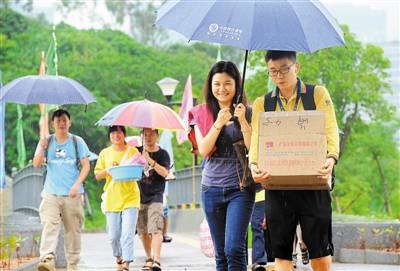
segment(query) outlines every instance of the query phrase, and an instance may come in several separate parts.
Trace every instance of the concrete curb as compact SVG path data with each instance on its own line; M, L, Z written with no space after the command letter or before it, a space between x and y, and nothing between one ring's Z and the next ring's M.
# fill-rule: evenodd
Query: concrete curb
M340 250L339 261L343 263L352 263L375 264L396 265L400 265L400 253L375 250L363 249L359 249L341 248Z
M36 270L38 265L41 259L37 258L33 260L20 266L15 269L12 270L16 271L29 271Z

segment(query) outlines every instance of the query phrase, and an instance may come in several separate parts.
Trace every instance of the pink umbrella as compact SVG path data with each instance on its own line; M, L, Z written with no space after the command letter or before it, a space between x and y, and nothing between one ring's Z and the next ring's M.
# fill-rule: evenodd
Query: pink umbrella
M142 146L142 141L140 136L127 136L129 137L125 137L125 140L128 145L135 147Z
M129 102L116 106L106 113L96 124L108 126L117 125L121 125L131 127L143 128L162 129L181 130L185 130L185 126L182 120L177 113L168 107L159 103L153 102L145 99L145 100Z

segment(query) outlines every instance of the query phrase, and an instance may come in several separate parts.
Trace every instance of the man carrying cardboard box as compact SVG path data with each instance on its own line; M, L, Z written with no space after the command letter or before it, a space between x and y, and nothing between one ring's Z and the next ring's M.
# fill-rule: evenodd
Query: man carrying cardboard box
M333 255L332 232L332 218L331 199L329 190L285 190L267 190L266 198L267 202L266 209L267 226L270 233L272 250L275 260L275 271L282 271L293 270L292 261L292 246L297 224L300 223L303 233L303 239L309 250L310 262L314 271L326 271L331 269L331 255ZM296 61L296 52L286 51L268 51L265 57L269 75L277 86L275 90L265 96L257 98L253 105L252 132L249 160L254 180L266 186L272 181L274 176L267 168L259 166L259 132L258 128L260 112L271 111L271 100L277 103L273 106L272 111L299 111L310 110L309 103L314 104L312 109L324 112L325 123L324 131L327 143L327 155L317 174L319 178L329 183L334 165L338 161L339 151L339 139L337 123L331 98L325 87L305 85L297 76L300 66Z

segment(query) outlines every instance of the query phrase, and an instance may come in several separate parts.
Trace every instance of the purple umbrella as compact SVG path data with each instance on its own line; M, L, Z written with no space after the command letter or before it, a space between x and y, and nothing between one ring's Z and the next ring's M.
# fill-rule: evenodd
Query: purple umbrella
M36 75L32 76L26 76L15 79L0 89L0 101L11 102L22 104L55 104L59 105L64 104L88 104L96 101L93 95L85 87L75 80L63 76L45 75Z
M155 24L177 31L190 40L197 40L223 44L246 49L243 76L243 87L244 83L248 51L261 49L312 52L321 49L344 44L343 33L334 19L321 3L314 0L212 0L203 1L182 0L178 1L168 1L158 10Z

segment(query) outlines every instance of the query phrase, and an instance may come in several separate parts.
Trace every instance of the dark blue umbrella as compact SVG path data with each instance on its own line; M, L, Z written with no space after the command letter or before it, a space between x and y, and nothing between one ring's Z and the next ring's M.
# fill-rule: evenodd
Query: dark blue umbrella
M248 51L261 49L293 51L313 52L319 49L345 44L342 31L328 11L318 1L300 0L213 0L201 1L181 0L179 1L169 1L160 8L157 13L156 25L167 27L180 33L190 40L197 40L223 44L241 48L246 50L243 77L244 82Z
M85 87L75 80L63 76L43 75L38 75L34 76L26 76L18 78L10 82L0 90L0 101L11 102L22 104L55 104L59 105L64 104L88 104L96 101L93 95Z

